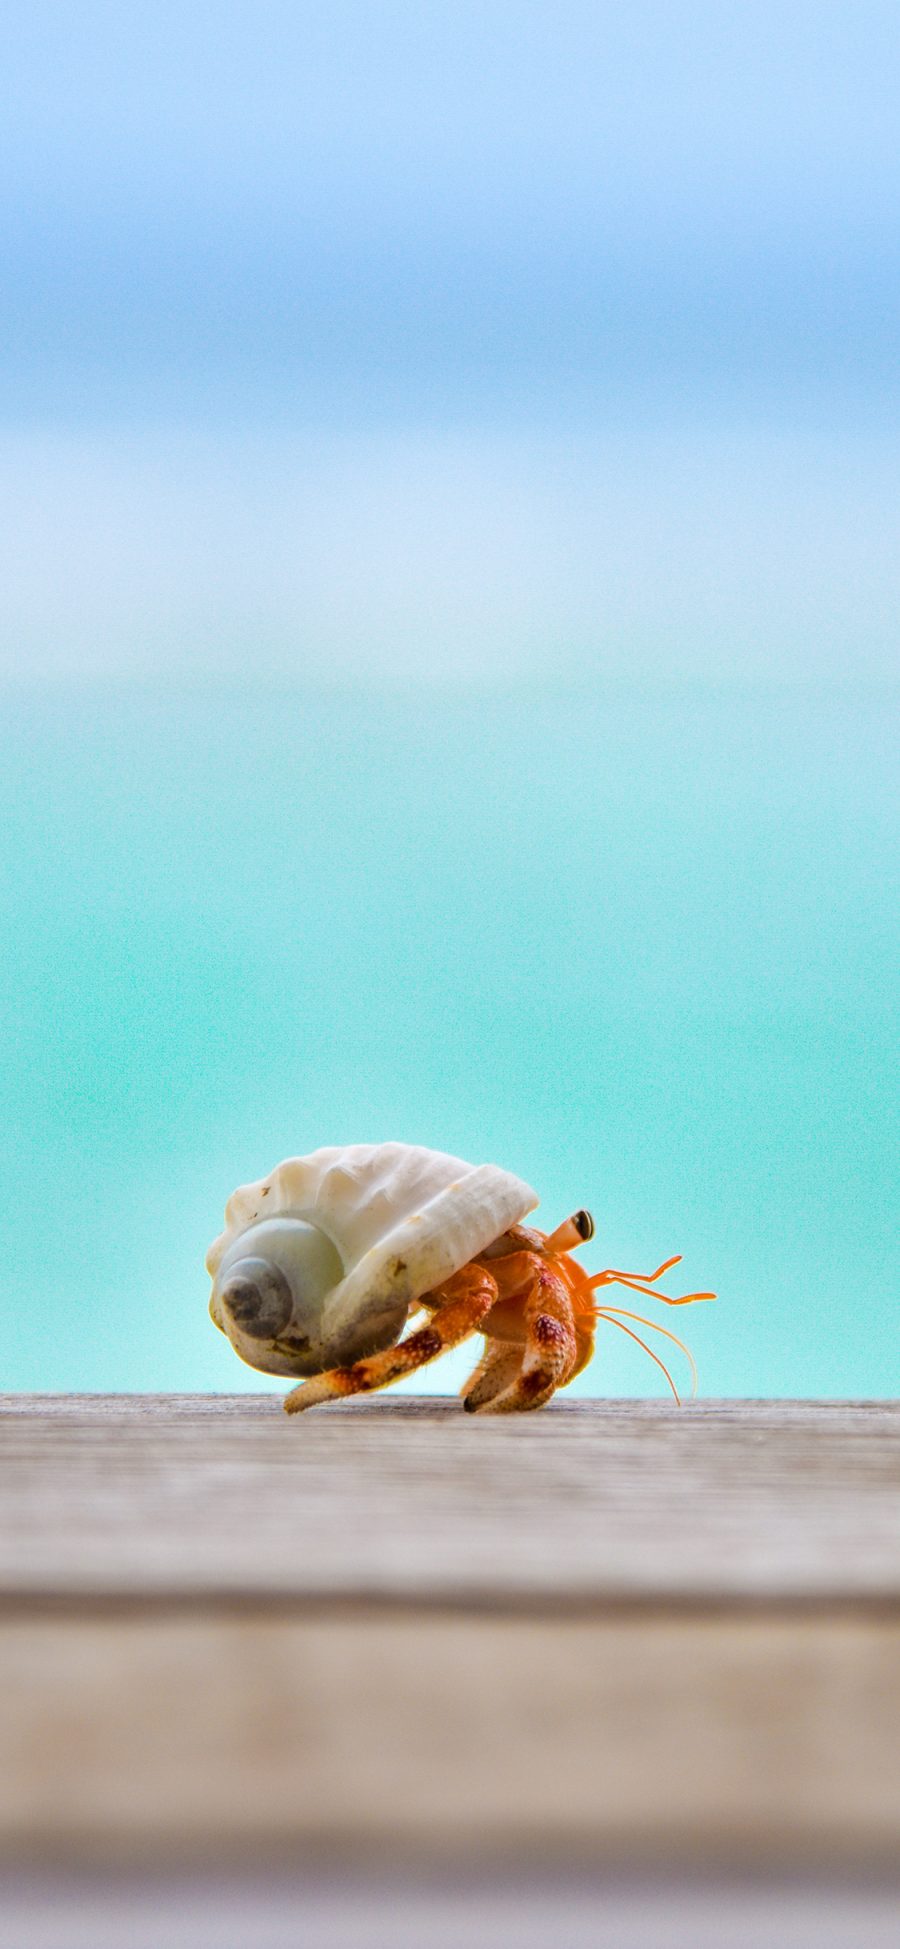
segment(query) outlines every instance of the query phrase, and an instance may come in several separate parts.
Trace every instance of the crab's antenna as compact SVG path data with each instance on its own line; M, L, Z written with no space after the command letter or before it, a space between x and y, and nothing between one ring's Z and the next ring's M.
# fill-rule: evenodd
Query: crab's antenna
M670 1330L663 1327L657 1322L636 1314L628 1309L614 1308L594 1308L593 1317L610 1319L611 1323L619 1323L617 1316L632 1319L667 1338L679 1347L686 1358L690 1367L692 1384L692 1398L696 1396L698 1385L698 1375L696 1363L690 1349L684 1341Z
M715 1292L695 1292L677 1297L668 1296L658 1290L651 1290L655 1282L670 1268L681 1261L682 1255L674 1255L649 1275L641 1275L613 1269L607 1269L588 1278L586 1284L592 1290L607 1284L618 1283L636 1291L643 1292L669 1305L674 1306L715 1299Z
M615 1269L609 1269L595 1276L598 1281L622 1278L642 1280L647 1283L653 1283L676 1264L681 1262L683 1255L677 1254L664 1261L653 1273L646 1275L634 1273L623 1273Z
M610 1323L616 1325L642 1348L662 1371L672 1392L677 1404L681 1406L681 1400L671 1375L665 1364L647 1344L630 1328L624 1325L622 1320L615 1317L611 1314L600 1314L608 1319Z

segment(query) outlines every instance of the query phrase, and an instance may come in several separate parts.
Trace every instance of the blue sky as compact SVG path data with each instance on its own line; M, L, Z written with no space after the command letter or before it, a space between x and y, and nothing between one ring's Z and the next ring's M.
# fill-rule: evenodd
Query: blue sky
M158 7L143 12L90 4L13 7L3 36L7 96L1 137L7 415L221 410L306 417L336 412L447 415L612 410L622 390L715 400L723 389L821 407L835 392L858 404L877 386L895 385L900 169L896 131L900 20L890 6L768 5L436 5L336 4Z
M2 674L227 678L244 673L248 639L261 678L519 683L536 678L882 679L893 668L898 575L897 385L900 17L880 5L419 5L337 0L337 4L122 8L89 4L13 7L4 26L5 110L0 131L1 500Z
M260 666L275 675L359 670L369 643L372 667L474 675L489 650L516 681L554 655L577 674L728 672L848 675L845 617L856 620L855 674L884 675L892 652L884 623L896 593L896 335L900 278L896 112L900 23L889 7L383 5L116 8L83 4L13 8L3 40L8 96L0 140L5 538L1 565L8 594L1 667L51 674L170 671L173 658L214 676L233 673L248 620L257 631Z

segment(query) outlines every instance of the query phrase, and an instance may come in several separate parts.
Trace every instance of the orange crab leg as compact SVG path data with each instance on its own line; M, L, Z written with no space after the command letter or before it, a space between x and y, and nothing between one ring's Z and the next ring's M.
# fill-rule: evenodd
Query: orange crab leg
M567 1382L575 1368L579 1351L572 1300L566 1284L553 1267L535 1254L530 1289L523 1303L524 1351L520 1370L513 1383L487 1400L477 1410L482 1413L507 1413L536 1408L544 1404L558 1388Z
M514 1382L521 1368L523 1349L521 1345L488 1340L481 1359L461 1391L464 1406L467 1412L477 1412Z
M423 1366L476 1331L498 1296L497 1282L486 1269L474 1263L467 1266L419 1302L433 1312L430 1321L395 1346L347 1366L330 1370L301 1384L286 1396L283 1406L291 1415L320 1403L358 1393L374 1391Z
M567 1378L567 1384L578 1376L589 1364L594 1355L595 1347L594 1319L589 1322L576 1314L576 1360L571 1372Z

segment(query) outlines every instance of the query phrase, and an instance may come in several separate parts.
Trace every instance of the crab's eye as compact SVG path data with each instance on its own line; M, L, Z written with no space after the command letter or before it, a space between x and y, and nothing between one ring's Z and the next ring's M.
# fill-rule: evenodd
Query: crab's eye
M573 1215L572 1221L582 1241L587 1242L594 1236L595 1226L591 1214L582 1208Z

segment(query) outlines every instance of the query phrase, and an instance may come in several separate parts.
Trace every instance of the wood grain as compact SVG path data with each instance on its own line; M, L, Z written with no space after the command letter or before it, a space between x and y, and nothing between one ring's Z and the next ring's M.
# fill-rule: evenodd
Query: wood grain
M0 1858L169 1861L314 1858L322 1850L346 1859L674 1860L896 1865L900 1858L900 1412L895 1404L710 1403L680 1411L655 1404L566 1403L517 1422L480 1423L446 1401L379 1401L286 1420L275 1397L5 1399L0 1418Z
M900 1403L706 1403L681 1409L654 1403L559 1403L537 1415L498 1421L466 1417L456 1401L412 1400L336 1406L288 1422L276 1397L7 1397L0 1413L0 1592L19 1599L47 1594L304 1598L569 1606L586 1602L900 1601Z

